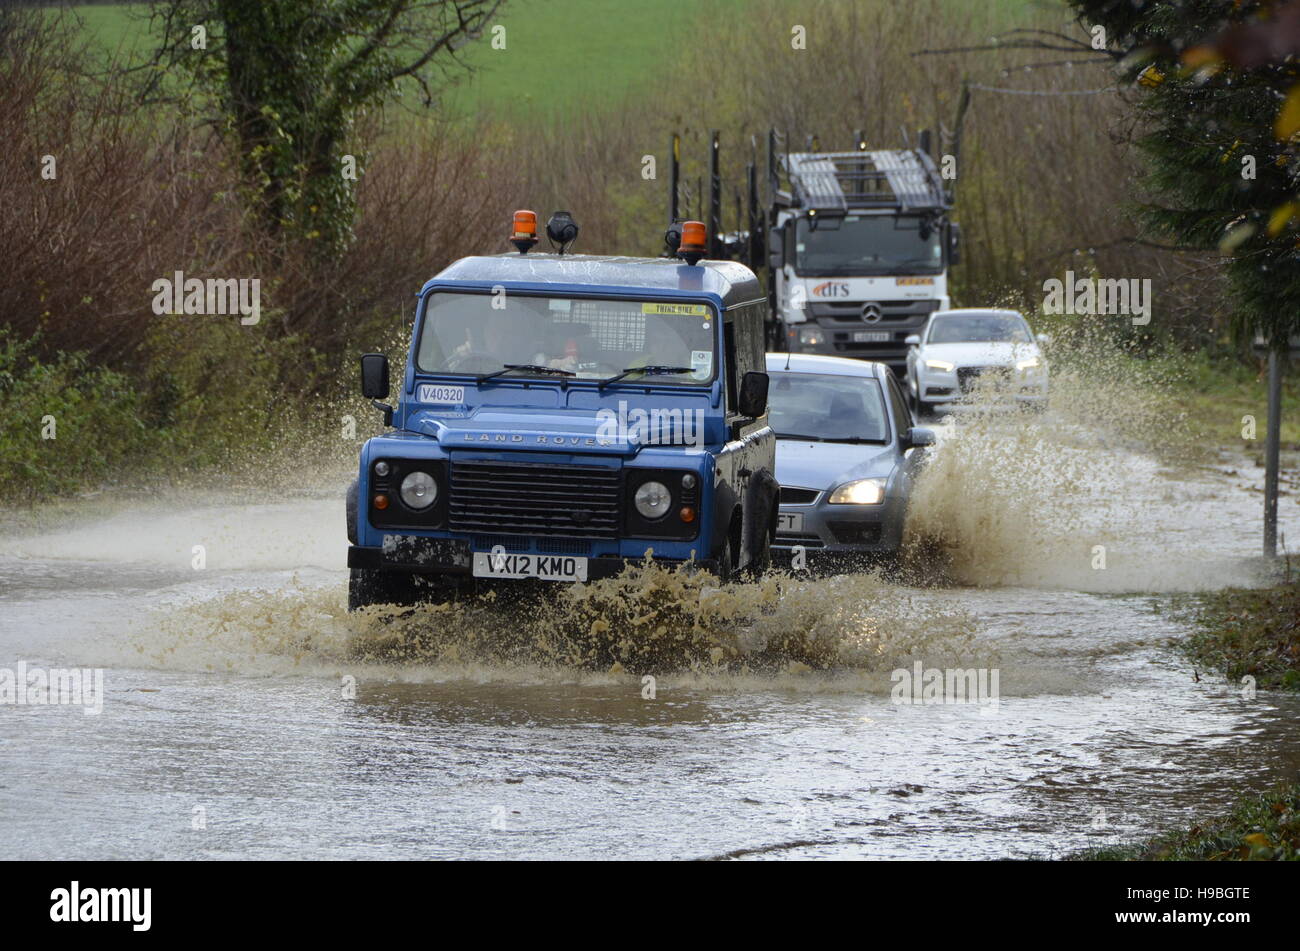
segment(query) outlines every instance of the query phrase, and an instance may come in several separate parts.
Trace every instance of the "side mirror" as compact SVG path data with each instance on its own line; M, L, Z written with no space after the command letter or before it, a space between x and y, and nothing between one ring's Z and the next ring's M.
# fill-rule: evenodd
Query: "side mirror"
M960 227L957 223L953 222L949 224L948 242L949 246L949 264L954 265L959 264L961 259L960 242Z
M369 399L384 399L388 397L390 392L389 365L388 359L385 354L369 353L361 356L362 395Z
M905 339L904 344L909 347L916 347L920 345L921 341L920 336L916 334L909 334Z
M1042 346L1047 346L1052 342L1052 338L1050 334L1044 333L1040 333L1035 335L1037 342Z
M770 269L774 271L784 267L784 248L785 234L783 229L773 229L768 238L768 264Z
M920 448L930 446L935 443L935 432L931 429L926 427L912 426L904 436L902 442L904 450L911 448Z
M766 414L768 400L769 378L767 372L757 371L748 371L742 378L738 401L738 412L743 416L756 419Z

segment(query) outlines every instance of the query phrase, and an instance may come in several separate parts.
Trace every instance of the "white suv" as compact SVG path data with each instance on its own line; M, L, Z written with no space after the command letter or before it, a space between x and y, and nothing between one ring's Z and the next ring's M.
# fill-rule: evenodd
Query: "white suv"
M989 387L997 397L1045 410L1048 393L1048 367L1038 344L1047 342L1046 334L1035 337L1024 317L1018 311L993 309L953 309L933 312L920 334L907 337L908 350L906 378L908 397L917 413L962 402L978 389Z

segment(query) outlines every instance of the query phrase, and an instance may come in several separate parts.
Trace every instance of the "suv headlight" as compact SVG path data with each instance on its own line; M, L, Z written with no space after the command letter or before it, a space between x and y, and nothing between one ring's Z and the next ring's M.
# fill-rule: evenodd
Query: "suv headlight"
M412 471L402 480L399 491L402 501L410 508L416 510L424 510L433 504L437 497L437 482L429 473L422 471Z
M848 483L837 487L832 493L828 501L829 504L846 504L869 505L879 504L883 501L885 492L885 481L880 479L864 479Z
M634 504L639 514L644 518L652 520L662 517L668 510L672 502L672 497L670 491L663 483L656 481L646 481L636 491L634 497Z
M950 362L933 359L926 359L925 364L927 369L945 372L950 372L954 370L954 364Z
M1037 357L1032 357L1018 361L1015 365L1017 370L1023 373L1030 371L1037 371L1041 366L1041 360Z

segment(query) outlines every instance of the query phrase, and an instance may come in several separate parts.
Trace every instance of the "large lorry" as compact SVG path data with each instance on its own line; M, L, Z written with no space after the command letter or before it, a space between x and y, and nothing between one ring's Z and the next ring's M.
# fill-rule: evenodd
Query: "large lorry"
M765 569L779 518L774 436L768 424L764 334L768 303L754 272L737 262L701 260L708 249L704 224L691 221L669 231L672 259L589 256L565 253L578 228L566 213L555 214L546 228L559 253L528 253L537 240L535 214L521 210L509 238L519 253L461 258L427 282L419 292L413 332L395 406L377 402L391 430L365 442L347 504L349 607L443 599L459 590L521 581L578 582L609 576L648 556L670 564L694 563L724 578ZM362 394L375 401L387 400L390 388L387 356L375 353L362 356Z
M924 137L921 149L871 150L861 140L856 150L837 152L780 152L773 142L769 162L770 196L767 243L777 336L787 351L853 357L884 362L901 375L906 370L907 336L918 332L934 311L949 308L948 269L958 258L958 226L950 220L951 201Z
M713 256L738 258L756 270L766 267L771 308L768 345L774 350L859 358L887 363L900 377L906 371L907 337L920 331L933 311L949 308L948 272L958 259L959 226L950 219L953 197L932 156L930 133L921 131L917 148L871 150L860 132L855 135L855 150L822 152L811 137L803 152L789 152L775 129L768 133L766 194L760 194L756 160L747 165L748 214L730 234L722 230L722 193L718 133L712 134L707 205ZM678 137L672 143L669 216L676 220L679 202ZM701 181L696 199L703 206L705 189Z

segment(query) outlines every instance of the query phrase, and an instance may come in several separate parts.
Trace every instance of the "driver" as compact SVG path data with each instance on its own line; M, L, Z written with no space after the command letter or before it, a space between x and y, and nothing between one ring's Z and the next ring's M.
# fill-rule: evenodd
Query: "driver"
M481 324L483 343L481 347L475 345L473 328L468 328L467 339L450 356L448 362L450 368L459 370L471 365L480 365L483 370L498 369L506 364L545 364L546 355L536 350L532 340L535 322L508 310L495 308L488 310Z

